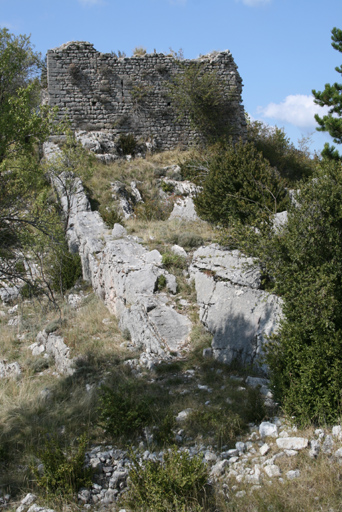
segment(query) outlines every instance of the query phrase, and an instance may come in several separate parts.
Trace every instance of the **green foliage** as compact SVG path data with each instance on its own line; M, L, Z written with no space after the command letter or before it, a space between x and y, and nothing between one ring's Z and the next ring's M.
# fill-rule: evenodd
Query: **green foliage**
M133 86L131 90L131 96L135 103L138 104L143 104L151 94L153 91L153 87L149 85L143 84L140 84Z
M269 345L267 360L270 368L276 399L280 401L286 412L296 417L296 421L304 424L312 422L320 423L337 421L341 413L342 366L342 246L341 242L342 222L342 163L325 161L315 175L315 179L301 185L300 192L296 197L299 207L291 206L287 224L282 231L274 233L273 237L263 238L260 252L264 254L263 261L268 274L274 279L275 289L284 299L284 318L279 332Z
M187 166L191 167L190 174L197 174L202 185L202 190L197 196L194 201L197 213L205 220L226 226L237 219L244 223L249 223L264 212L270 214L285 210L288 204L288 198L284 182L277 171L269 165L268 161L263 158L262 154L257 151L253 143L245 143L241 141L234 146L226 144L218 144L210 148L208 152L196 162L192 160L183 164L182 172L186 173Z
M163 462L148 460L142 465L136 456L132 455L133 466L129 474L130 486L125 502L133 510L160 512L198 512L206 510L212 510L213 505L212 490L208 483L208 469L199 456L191 458L187 452L178 452L176 448L165 453Z
M78 440L78 445L76 449L65 452L62 447L59 439L55 436L46 440L44 449L37 454L41 462L44 466L44 471L42 475L36 467L31 468L35 477L37 485L42 488L47 494L60 495L65 495L77 492L80 487L91 485L92 468L85 468L85 453L88 441L87 437L84 433Z
M166 285L167 285L167 281L165 276L163 275L159 275L157 281L156 289L160 291L161 290L165 289Z
M99 411L99 423L105 430L109 434L115 438L119 438L125 436L135 436L142 433L142 429L150 424L152 419L151 406L151 400L142 393L137 383L129 382L121 382L113 389L106 386L101 387L101 393Z
M125 328L122 333L123 338L127 341L131 341L131 334L128 328Z
M280 175L285 179L288 184L292 184L301 179L309 178L312 174L316 165L316 161L310 158L308 150L305 146L301 149L297 149L286 135L283 129L269 126L259 121L252 121L247 124L247 136L249 141L254 143L257 150L261 152L264 158L268 160L271 166L276 168Z
M100 206L99 208L99 212L103 220L111 229L113 228L115 223L123 224L123 218L121 214L120 214L115 206Z
M218 406L212 406L192 411L186 419L185 424L188 431L194 436L201 435L201 436L210 437L220 448L224 445L230 445L234 443L237 435L241 432L242 424L240 416L227 408L222 407L222 403Z
M173 193L175 188L173 184L172 183L168 183L164 181L161 182L161 187L164 192L167 193Z
M184 231L184 232L172 234L168 239L171 243L179 245L186 249L191 249L196 248L203 245L204 241L203 237L199 234L188 231Z
M31 299L32 297L39 296L42 292L40 288L35 284L30 282L26 282L20 290L20 294L22 298L27 299Z
M76 282L82 275L82 269L81 260L79 254L73 254L69 252L66 247L59 247L57 251L56 250L52 256L51 266L49 269L49 273L51 280L51 286L53 290L58 291L62 294L74 286Z
M324 91L319 91L313 90L312 93L315 99L315 103L323 107L325 106L329 107L328 114L321 117L316 113L315 118L319 126L316 130L328 132L333 137L333 141L338 144L342 144L342 84L336 83L332 84L326 84ZM342 30L334 27L331 32L332 47L342 54ZM322 155L330 159L338 160L342 158L342 157L334 147L326 143ZM342 65L336 67L335 70L340 74L342 74Z
M185 258L177 254L173 253L164 253L162 256L162 263L166 269L171 269L172 267L176 268L183 269L187 268L187 262Z
M11 35L6 28L0 31L0 64L1 74L0 97L0 244L1 248L0 269L0 278L9 282L20 277L27 285L23 292L29 296L42 288L44 278L31 270L33 265L42 267L42 259L55 237L55 227L58 223L56 210L51 201L50 186L43 168L40 164L38 146L46 139L50 132L51 121L55 112L46 106L39 106L39 73L42 66L40 56L34 52L28 37ZM25 261L25 265L17 266L18 261ZM44 238L46 243L44 249L41 245Z
M125 134L121 133L119 137L119 146L123 155L134 155L137 146L137 142L133 134Z
M174 430L176 426L176 423L174 415L172 412L168 412L159 419L158 426L153 431L153 438L157 445L162 446L168 446L174 443L175 437Z
M24 35L14 36L4 27L0 32L0 64L1 74L0 97L0 163L4 158L15 140L16 145L31 149L36 136L42 129L40 113L33 114L32 108L38 106L39 86L38 77L42 63L40 54L33 51L30 38Z
M179 117L182 118L188 113L192 126L196 130L208 141L213 141L223 137L227 137L231 131L230 121L234 110L231 99L225 91L225 87L216 71L204 71L200 63L193 62L189 65L184 65L177 59L180 69L179 73L169 85L169 91L170 97Z
M29 369L34 373L39 373L49 368L51 361L48 359L44 357L37 357L39 358L35 358L28 363Z
M167 200L163 200L157 196L153 196L149 197L144 197L144 203L139 203L135 206L134 211L137 219L148 221L165 220L169 217L173 207L172 201Z

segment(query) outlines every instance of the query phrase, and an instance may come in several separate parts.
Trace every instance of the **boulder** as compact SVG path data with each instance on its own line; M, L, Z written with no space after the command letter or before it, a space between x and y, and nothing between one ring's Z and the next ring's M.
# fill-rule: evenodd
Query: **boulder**
M215 358L226 363L231 363L234 359L238 359L244 364L255 364L263 353L263 347L268 337L277 330L282 313L281 300L276 296L260 289L261 281L261 274L259 269L254 263L252 259L244 256L238 251L227 251L215 244L200 248L195 252L190 270L191 277L195 282L198 304L200 308L200 319L213 336L212 349ZM262 365L262 369L266 372L267 368Z
M171 252L173 252L175 254L184 258L187 258L187 253L184 248L178 245L173 245L171 248Z
M187 221L196 221L200 220L196 212L194 203L192 197L181 198L177 199L175 203L172 211L170 215L169 219L176 219L174 218L181 219Z
M44 330L37 333L36 342L30 346L33 355L39 355L44 352L52 357L55 362L56 369L60 374L71 375L74 373L74 360L70 358L70 349L64 342L63 338L52 333L48 334Z
M112 231L112 236L115 238L122 238L126 236L127 236L127 231L121 224L115 223L113 228Z
M282 449L293 450L301 450L307 447L309 443L308 439L307 438L297 437L288 437L284 438L278 438L276 441L278 448Z
M2 283L0 283L0 298L4 303L8 303L11 302L19 297L20 293L20 287L18 286L8 286Z
M18 362L9 363L5 360L0 360L0 378L15 378L20 376L21 372L21 368Z
M277 437L278 432L277 425L273 423L269 422L262 422L259 427L259 432L261 437Z

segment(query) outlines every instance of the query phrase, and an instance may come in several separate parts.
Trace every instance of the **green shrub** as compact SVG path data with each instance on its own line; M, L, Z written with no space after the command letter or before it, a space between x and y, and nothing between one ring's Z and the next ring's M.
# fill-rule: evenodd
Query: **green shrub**
M156 290L161 290L165 289L166 285L167 285L167 281L165 276L164 275L160 275L159 277L158 275L157 281Z
M52 257L52 264L49 269L49 273L51 278L51 286L53 290L63 293L74 286L76 282L82 275L82 269L81 260L79 254L72 254L63 246L58 248L57 252L54 253Z
M234 146L226 144L218 144L212 147L207 156L208 160L207 171L202 179L203 189L194 200L197 213L205 220L226 226L230 224L232 220L237 219L244 223L250 223L263 212L270 214L285 210L288 205L288 196L284 182L277 171L270 166L267 160L257 151L252 143L245 144L241 141ZM199 174L203 173L203 166L198 162Z
M310 158L308 150L305 146L301 149L297 149L286 135L283 129L271 127L259 121L253 121L247 124L247 132L248 140L254 143L258 151L262 152L263 156L268 160L271 166L276 168L280 174L289 184L293 184L297 181L303 179L308 178L312 175L317 164L316 160Z
M42 290L37 284L33 283L25 283L23 287L20 290L20 294L22 298L26 299L30 299L33 297L40 295L42 292Z
M173 184L163 181L161 183L161 187L164 192L167 193L173 193L175 188Z
M173 206L172 201L164 201L158 197L154 197L150 198L144 198L144 203L139 203L135 206L134 211L136 218L140 220L149 221L166 220L169 216L172 210Z
M197 435L208 437L221 448L224 445L230 445L234 443L237 435L241 433L242 427L242 422L239 415L223 407L214 405L216 406L209 406L204 409L192 411L187 417L184 426L187 432L193 436L199 436Z
M203 236L190 232L186 231L181 233L174 233L168 237L168 242L179 245L184 248L189 250L203 245L204 241Z
M268 272L275 280L276 291L284 298L284 318L279 332L269 345L267 360L269 365L276 398L287 412L300 423L320 423L337 421L341 414L342 366L342 249L341 237L342 229L342 164L323 162L321 169L316 172L314 180L301 185L299 195L297 195L298 207L292 206L289 211L288 222L282 231L276 234L268 241L262 243L262 250L266 257L265 264Z
M148 426L152 422L151 399L145 396L137 384L125 381L116 385L115 389L104 386L101 389L100 403L98 411L99 413L99 423L105 430L109 434L116 438L141 434L144 427Z
M132 456L133 464L129 474L130 484L125 502L131 510L162 512L198 512L206 510L212 510L213 503L212 490L208 483L208 469L199 456L191 458L187 452L179 452L174 449L165 453L163 462L147 460L142 466L136 456Z
M121 133L119 137L119 148L120 148L123 155L134 155L137 146L137 142L133 134L125 134Z
M175 416L172 412L168 412L168 413L162 416L159 421L157 427L153 431L153 440L160 446L167 446L174 443L175 438L174 429L176 426Z
M202 236L194 233L188 232L184 232L179 235L178 240L178 244L182 247L187 249L191 249L196 248L200 246L204 243L204 240Z
M62 447L59 439L55 436L47 439L44 448L37 455L45 468L42 475L36 467L31 468L35 477L37 485L42 488L48 494L60 494L62 495L71 494L78 491L80 487L90 486L91 482L92 468L85 468L85 453L88 441L87 437L84 433L78 440L78 445L76 449L65 452Z
M45 332L48 334L52 333L58 330L62 325L62 320L60 319L56 319L52 321L45 327Z
M176 268L183 269L187 268L187 263L186 258L177 254L173 253L164 253L162 256L162 263L166 269L171 269L172 267Z
M131 334L128 328L125 328L122 333L122 337L127 341L131 341Z
M184 65L179 61L177 61L181 72L177 74L169 85L169 92L172 103L175 108L179 118L183 118L188 113L192 127L199 132L204 139L210 141L215 141L221 138L229 136L232 130L231 120L234 116L237 105L233 103L230 95L226 94L225 87L216 70L208 71L204 71L200 63L193 62L189 65Z
M122 216L117 210L114 206L107 207L103 206L99 206L99 212L103 220L107 225L108 227L112 229L113 228L115 223L117 223L122 224L123 220Z
M50 367L51 361L48 359L43 357L38 357L28 362L28 365L30 369L33 373L39 373Z

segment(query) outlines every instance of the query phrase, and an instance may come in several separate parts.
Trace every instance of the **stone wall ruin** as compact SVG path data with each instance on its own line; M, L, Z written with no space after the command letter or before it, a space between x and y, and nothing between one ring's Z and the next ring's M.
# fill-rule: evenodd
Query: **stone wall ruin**
M114 136L131 133L137 138L153 141L157 148L165 150L179 146L187 147L198 140L199 135L193 128L187 115L179 119L168 93L167 83L177 74L184 72L184 66L188 66L193 62L199 62L205 72L214 70L224 87L224 94L231 106L227 122L231 127L231 134L234 140L246 134L246 125L243 107L241 101L242 81L230 51L212 53L195 61L187 60L179 61L172 56L158 53L129 57L119 58L112 54L99 53L89 42L70 42L47 52L48 84L49 105L59 107L57 120L61 120L67 115L73 129L92 131L110 131Z

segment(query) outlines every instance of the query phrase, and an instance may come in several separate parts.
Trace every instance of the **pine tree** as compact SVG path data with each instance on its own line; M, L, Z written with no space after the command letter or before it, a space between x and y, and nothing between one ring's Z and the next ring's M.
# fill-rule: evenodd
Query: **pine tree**
M314 102L321 106L328 106L329 108L328 114L322 117L317 114L316 113L315 118L319 125L317 129L319 131L326 131L333 137L333 141L338 144L342 144L342 84L336 83L332 84L326 84L323 92L312 90L315 99ZM332 46L342 54L342 30L334 27L331 32ZM341 160L342 158L335 146L330 146L327 142L322 153L323 156L337 160ZM336 67L335 70L342 75L342 65Z

